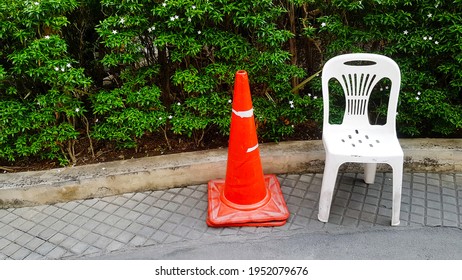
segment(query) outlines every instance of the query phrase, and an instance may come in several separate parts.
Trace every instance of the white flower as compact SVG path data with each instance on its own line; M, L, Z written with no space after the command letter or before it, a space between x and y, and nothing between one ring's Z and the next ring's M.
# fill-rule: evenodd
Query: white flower
M119 32L116 30L112 30L112 34L117 34Z
M159 117L159 120L162 120L162 117Z
M122 19L121 17L120 22L122 25L125 21L125 19L123 18Z
M321 27L325 27L327 25L324 21L321 25Z
M59 67L54 67L55 72L56 71L59 71Z
M319 97L315 96L314 95L313 99L317 99Z
M439 44L439 41L437 41L433 42L437 45Z
M417 96L417 97L414 98L417 100L421 99Z
M171 19L169 20L174 21L175 19L175 17L173 16L169 18Z
M404 30L403 33L404 35L408 35L409 31L408 33L408 30Z
M307 95L310 97L313 95L310 93Z
M199 31L196 33L200 35L201 33L200 29Z
M292 104L291 103L290 108L294 108L294 105Z
M188 18L188 22L191 22L191 18L189 16Z
M430 36L428 38L428 40L432 41L430 40L434 39Z
M179 16L177 15L173 16L176 18L174 19L179 19Z
M421 94L420 90L418 93L417 91L417 95L421 95Z
M80 110L79 108L76 108L75 111L76 112L78 113Z
M171 115L169 115L168 118L171 119L174 117Z
M230 99L229 98L228 103L232 103L232 100Z
M69 68L71 68L73 66L69 63L68 63L65 65Z
M430 13L426 16L429 18L433 17L432 16L432 14Z
M380 91L383 91L383 88L381 86Z
M51 37L48 35L47 35L43 38L48 39Z
M166 1L165 3L164 1L162 4L163 7L166 7L167 5Z
M61 71L64 72L65 70L64 66L63 68L62 66Z
M424 41L428 39L427 35L426 37L425 35L423 38Z
M289 102L289 104L293 105L291 104L295 103L291 100Z
M196 9L196 6L194 5L190 8L195 9Z
M179 106L182 104L179 102L176 104Z
M41 3L37 2L34 2L35 5L39 5Z

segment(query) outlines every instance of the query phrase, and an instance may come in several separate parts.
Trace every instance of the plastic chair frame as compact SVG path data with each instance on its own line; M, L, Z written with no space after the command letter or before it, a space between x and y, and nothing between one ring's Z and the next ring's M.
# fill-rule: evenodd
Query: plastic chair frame
M328 61L323 68L322 79L323 107L323 133L322 137L326 155L325 167L320 195L318 219L322 222L328 221L335 186L339 167L344 163L348 162L365 163L364 179L367 184L374 184L377 163L385 163L391 166L393 171L392 206L392 216L391 225L395 226L400 224L400 213L403 167L403 152L396 135L396 121L398 98L401 80L400 68L392 59L382 55L362 53L338 55ZM369 98L375 86L384 78L388 78L391 82L386 121L385 125L374 125L370 123L368 115ZM331 124L329 120L329 82L335 78L342 86L345 98L345 112L342 124Z

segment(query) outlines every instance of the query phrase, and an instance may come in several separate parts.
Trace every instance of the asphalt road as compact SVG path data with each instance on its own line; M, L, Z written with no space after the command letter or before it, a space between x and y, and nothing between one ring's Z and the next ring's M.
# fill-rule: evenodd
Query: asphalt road
M348 230L337 228L320 232L304 232L298 231L276 235L262 235L225 238L227 237L204 240L199 240L170 244L155 245L128 251L121 251L95 257L90 259L128 260L177 259L212 259L216 260L229 259L287 259L328 260L414 260L433 260L462 259L462 232L459 228L439 227L425 227L407 228L385 228L361 231L360 229Z

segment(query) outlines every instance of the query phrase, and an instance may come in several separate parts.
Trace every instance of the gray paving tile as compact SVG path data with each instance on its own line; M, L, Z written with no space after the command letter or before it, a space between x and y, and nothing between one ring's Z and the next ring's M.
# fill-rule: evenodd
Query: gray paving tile
M385 216L377 215L375 225L388 226L390 226L391 222L391 217L387 216Z
M44 230L38 234L38 238L39 237L44 240L48 240L49 239L57 233L57 231L53 229L49 228L48 228Z
M92 244L96 242L101 236L101 235L91 232L90 232L82 238L79 238L79 239L88 244Z
M425 216L416 214L412 214L411 212L410 219L411 222L419 224L424 225L425 221Z
M128 245L134 247L138 247L144 245L148 239L144 237L136 235L130 240Z
M361 220L360 225L365 225L361 223L362 222L364 221L369 223L372 224L373 224L376 218L376 215L371 213L363 212L362 212L359 218Z
M2 254L5 254L7 257L12 258L12 255L22 248L21 246L15 243L10 243L2 249Z
M416 205L424 207L426 207L426 203L425 199L417 198L413 197L411 200L412 205Z
M34 252L32 252L24 258L26 259L24 260L43 260L44 258L45 257L41 255Z
M138 218L136 219L121 219L114 224L114 227L116 227L122 230L125 230L134 220L138 220Z
M35 237L26 232L23 233L23 234L13 240L11 240L18 244L22 246L33 240L33 239L37 237ZM2 242L0 239L0 250L2 247ZM5 243L10 242L5 239Z
M412 205L411 209L411 213L418 214L424 216L425 212L425 208L421 206L416 205Z
M7 240L11 241L15 241L19 238L24 234L24 232L15 228L11 227L7 226L9 227L4 227L5 231L2 230L2 235L4 235ZM6 230L7 229L9 230Z
M357 225L358 223L358 219L354 218L351 218L347 216L346 215L343 219L342 224L344 226L353 227Z
M439 210L432 209L428 208L426 211L426 215L429 217L434 218L434 219L441 218L442 214L443 213Z
M446 227L458 227L459 223L457 221L451 220L443 220L443 221L442 225Z
M455 213L447 212L443 212L442 215L443 219L447 221L451 221L457 223L458 223L458 215Z
M148 223L144 223L132 222L125 230L125 231L130 232L135 234L144 228L144 225Z
M101 251L100 249L93 246L89 246L82 254L83 255L90 255L94 254L102 252Z
M307 191L304 198L308 200L316 201L317 202L319 198L319 192L314 192L310 190L311 191Z
M45 256L49 253L55 248L56 248L55 244L53 244L49 242L45 242L42 244L33 251L41 255Z
M71 202L61 203L57 204L58 207L68 211L70 212L75 210L75 208L81 204L81 201L69 201Z
M49 228L54 230L58 232L64 229L68 224L66 222L59 220L56 221L56 222L49 226Z
M446 212L457 213L457 207L456 205L448 204L443 203L443 211Z
M112 239L104 236L100 236L96 241L92 243L92 245L102 250L103 250L114 240Z
M432 201L441 202L441 195L438 193L427 193L427 197L426 199L430 201Z
M9 257L15 260L19 260L26 259L28 255L29 255L33 252L23 247L19 249L11 255Z
M59 232L57 233L51 237L48 241L54 244L58 244L58 245L62 243L62 242L68 238L68 236L63 234Z
M374 214L377 213L378 209L378 206L377 205L365 204L364 203L362 211L368 213Z
M35 224L28 232L30 234L34 236L38 236L40 232L41 232L48 228L44 226L39 224Z
M358 210L358 211L362 210L364 204L362 202L354 201L350 201L348 204L348 208L354 210Z
M123 232L123 230L113 227L111 228L103 235L109 238L114 239Z
M134 238L135 236L134 234L126 231L122 232L114 239L124 244L126 244L130 242L130 240Z
M429 226L442 226L442 222L441 218L437 218L429 216L426 219L426 225Z
M428 200L427 203L427 208L432 209L440 210L442 207L442 206L441 202L432 201Z
M157 230L156 229L150 237L150 239L157 242L157 243L161 243L165 241L165 240L171 235L167 233L162 231Z
M125 244L116 240L112 240L106 247L105 249L110 252L113 251L115 251L121 249L124 245Z
M89 244L79 241L78 241L70 247L70 251L78 255L80 255L91 246Z

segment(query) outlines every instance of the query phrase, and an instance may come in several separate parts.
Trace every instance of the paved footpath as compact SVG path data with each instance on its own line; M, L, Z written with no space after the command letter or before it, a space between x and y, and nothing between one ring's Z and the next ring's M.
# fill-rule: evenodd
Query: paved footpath
M286 225L279 227L208 228L205 223L207 212L207 188L206 184L173 189L129 194L32 207L0 209L0 259L259 259L462 259L462 174L406 173L404 177L401 212L401 226L389 227L391 216L391 173L378 173L374 184L366 185L362 180L362 174L344 173L339 175L329 221L326 225L317 220L317 203L321 186L322 174L286 174L278 176L291 215Z

